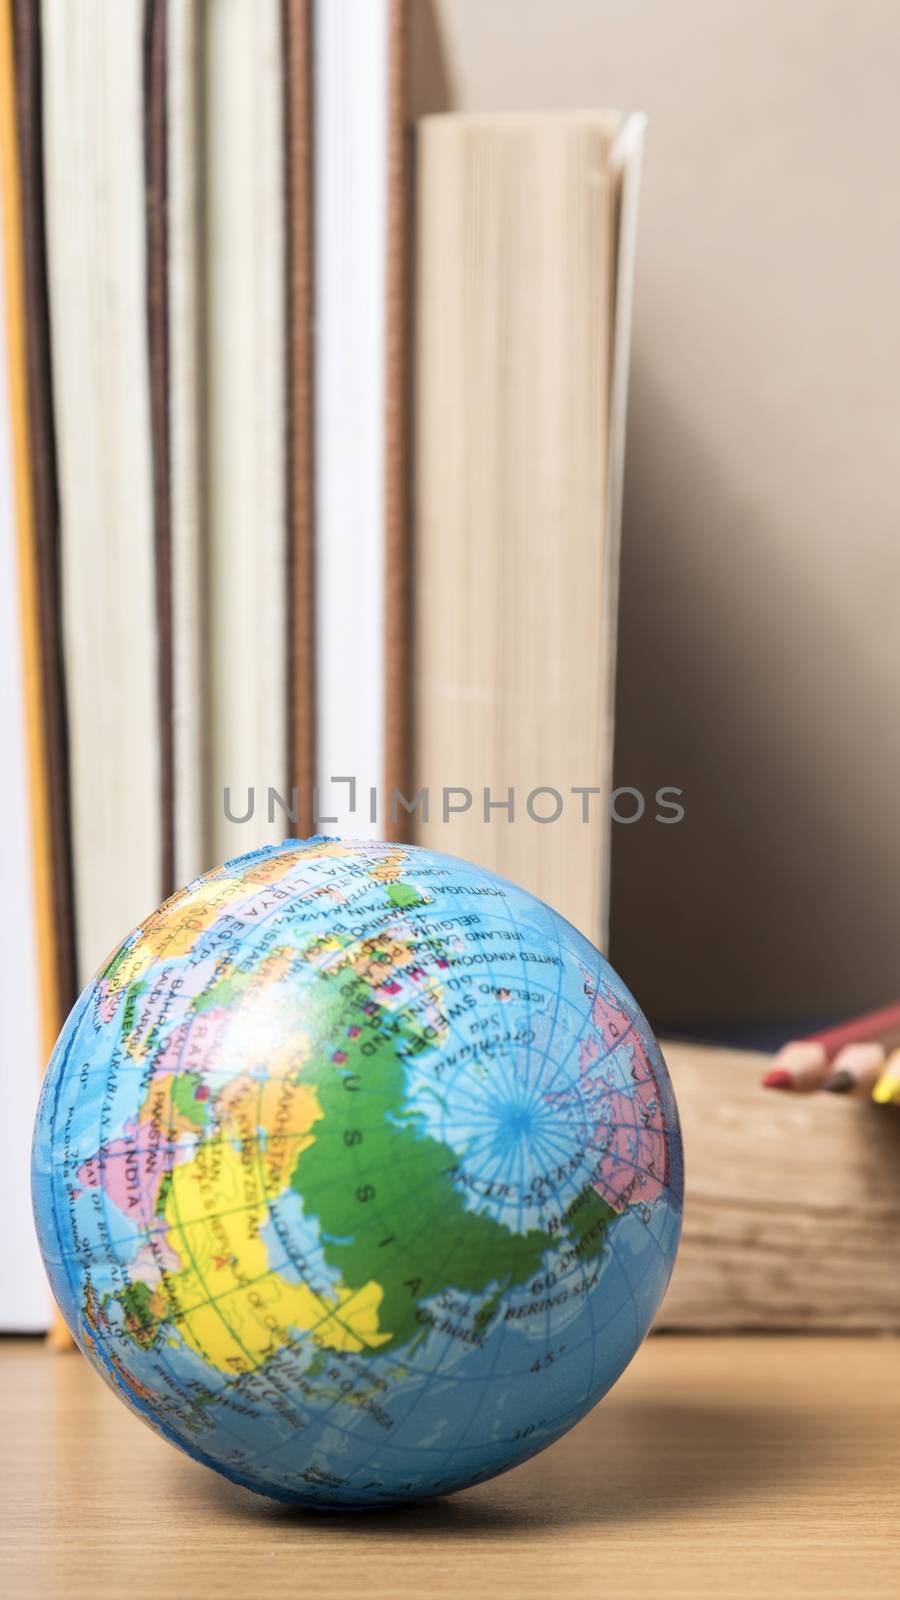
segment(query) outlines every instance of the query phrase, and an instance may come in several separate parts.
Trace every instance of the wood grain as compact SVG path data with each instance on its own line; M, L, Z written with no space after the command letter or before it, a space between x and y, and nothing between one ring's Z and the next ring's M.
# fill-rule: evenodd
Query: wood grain
M823 1600L893 1600L900 1585L900 1547L896 1515L900 1478L900 1402L896 1341L872 1338L802 1339L746 1338L652 1338L602 1405L550 1451L500 1479L427 1507L354 1516L293 1513L229 1485L173 1450L130 1416L80 1359L53 1362L34 1342L0 1344L0 1392L6 1445L0 1465L0 1583L8 1600L47 1595L63 1600L155 1600L161 1595L349 1600L428 1595L483 1600L699 1600Z
M900 1331L900 1116L891 1109L826 1094L778 1096L759 1087L768 1058L743 1052L671 1043L664 1047L682 1116L686 1172L685 1226L681 1250L659 1325L667 1328L734 1329L742 1328Z

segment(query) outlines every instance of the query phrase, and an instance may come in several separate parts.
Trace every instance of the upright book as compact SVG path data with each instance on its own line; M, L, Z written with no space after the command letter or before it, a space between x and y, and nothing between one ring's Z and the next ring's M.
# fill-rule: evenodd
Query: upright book
M76 996L74 917L69 803L68 743L62 651L60 575L60 527L49 328L44 199L41 45L38 9L27 0L12 0L15 80L9 87L8 107L15 106L21 251L21 302L18 313L28 402L22 428L26 438L30 514L18 518L21 535L27 525L31 530L37 618L36 665L45 777L49 905L53 959L45 964L55 980L55 999L50 1008L51 1041Z
M288 383L285 42L282 0L258 0L252 5L230 3L205 7L204 73L205 241L203 299L206 315L206 367L205 372L208 557L210 856L215 863L285 834L286 813L267 804L269 788L286 798L289 790L288 686L289 574Z
M385 791L401 768L405 736L406 658L404 284L404 182L403 85L406 50L406 0L318 0L314 7L315 461L316 772L323 829L354 835L391 836L392 822L385 810Z
M59 0L45 0L42 11L45 186L52 359L60 501L63 634L70 741L71 803L79 978L86 981L126 930L155 908L164 887L154 490L146 289L147 273L144 148L144 6L141 0L124 0L112 7L71 7Z
M421 803L413 814L416 839L494 868L546 899L595 942L606 942L615 634L631 287L643 119L608 113L553 114L428 117L418 125L416 148L413 559L414 569L412 791L428 790L429 816Z
M12 12L11 0L0 0L0 294L0 700L0 745L5 763L0 852L3 916L0 920L0 1157L4 1226L0 1242L0 1331L38 1331L49 1324L49 1302L30 1217L29 1149L40 1072L60 1023L48 774L44 733L38 556L33 488L25 304L25 249L17 143Z

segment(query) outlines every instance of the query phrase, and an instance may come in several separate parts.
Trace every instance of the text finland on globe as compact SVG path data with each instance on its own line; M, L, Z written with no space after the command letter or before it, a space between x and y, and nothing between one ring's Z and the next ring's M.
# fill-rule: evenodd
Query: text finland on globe
M313 1505L365 1506L448 1493L511 1467L557 1439L603 1395L633 1356L664 1296L682 1225L682 1160L677 1115L666 1069L650 1029L622 982L589 942L540 901L480 868L418 848L317 839L258 850L196 880L131 933L77 1003L58 1042L44 1085L35 1136L32 1185L39 1238L55 1296L82 1351L135 1412L193 1457L260 1493Z

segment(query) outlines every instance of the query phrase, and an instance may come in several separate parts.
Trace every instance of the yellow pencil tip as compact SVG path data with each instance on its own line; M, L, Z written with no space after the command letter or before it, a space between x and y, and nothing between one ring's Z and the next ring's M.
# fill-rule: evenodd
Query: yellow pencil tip
M900 1104L900 1074L897 1073L896 1066L892 1066L880 1076L872 1092L872 1098L875 1103L883 1105L892 1104Z

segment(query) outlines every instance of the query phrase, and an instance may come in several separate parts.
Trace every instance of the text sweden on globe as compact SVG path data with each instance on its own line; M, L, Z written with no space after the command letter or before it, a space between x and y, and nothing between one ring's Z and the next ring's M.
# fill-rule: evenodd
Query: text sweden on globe
M666 1072L651 1032L621 981L591 945L540 901L480 869L418 848L316 839L257 850L193 882L128 937L78 1003L58 1043L44 1087L34 1142L34 1197L39 1236L56 1297L83 1350L136 1411L192 1455L253 1489L290 1500L361 1505L447 1492L491 1476L555 1440L614 1383L648 1329L674 1264L681 1222L682 1170L677 1117Z

